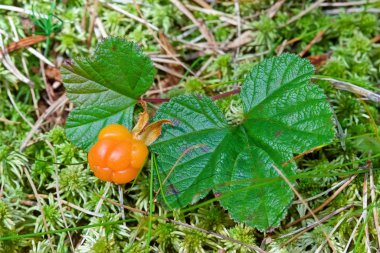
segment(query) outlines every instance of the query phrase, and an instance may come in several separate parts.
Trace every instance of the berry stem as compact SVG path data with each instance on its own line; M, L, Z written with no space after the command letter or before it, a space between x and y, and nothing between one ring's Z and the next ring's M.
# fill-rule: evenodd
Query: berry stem
M232 95L240 93L240 87L238 87L230 91L216 95L210 97L211 99L216 100L224 98L229 96ZM161 103L170 101L170 98L140 98L140 100L142 100L146 102L155 103Z

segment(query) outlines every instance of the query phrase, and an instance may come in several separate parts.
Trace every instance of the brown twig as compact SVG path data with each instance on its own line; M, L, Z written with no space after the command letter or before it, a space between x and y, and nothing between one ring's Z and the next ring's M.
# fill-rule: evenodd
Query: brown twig
M288 165L288 164L301 158L306 155L314 152L315 151L320 149L324 147L324 145L320 145L322 146L318 146L306 151L302 152L302 153L297 155L293 157L289 160L283 163L282 166L284 167Z
M325 33L325 30L323 30L317 33L317 34L306 46L299 54L300 57L303 57L311 48L314 44L320 41Z
M83 7L82 18L81 23L81 27L83 31L86 31L87 21L87 15L86 15L88 11L89 5L89 0L85 0L85 3Z
M87 46L90 47L92 38L93 35L95 22L97 15L98 0L94 0L94 2L91 9L91 14L90 18L89 31L88 30L89 34L87 40Z
M216 100L224 98L229 96L232 95L240 93L240 87L239 87L235 89L227 92L212 96L211 98L212 100Z

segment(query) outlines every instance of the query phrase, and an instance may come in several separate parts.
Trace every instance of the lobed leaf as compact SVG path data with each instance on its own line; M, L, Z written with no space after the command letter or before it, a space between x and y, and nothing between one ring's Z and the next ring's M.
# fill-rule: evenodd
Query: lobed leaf
M296 164L290 163L284 167L281 165L291 159L294 153L300 153L319 145L330 142L334 136L331 110L323 91L316 86L309 83L313 68L309 62L294 55L286 54L263 61L253 68L244 81L241 93L245 115L245 121L240 126L229 126L221 112L208 97L180 96L161 106L156 115L156 119L168 119L174 122L174 126L165 126L161 137L152 145L152 150L158 154L159 173L163 184L162 188L169 205L174 208L182 207L194 202L207 195L210 190L219 195L221 204L226 208L234 219L262 230L278 226L285 215L293 195L288 185L281 179L272 166L278 167L288 176L295 174Z
M63 66L61 71L63 80L69 99L78 106L68 117L66 127L66 132L69 139L75 144L83 149L88 150L96 140L97 135L102 128L109 124L116 123L121 124L131 129L132 125L133 111L137 98L150 88L153 82L155 71L151 60L133 43L120 38L107 38L96 49L94 58L85 58L77 59L71 64Z

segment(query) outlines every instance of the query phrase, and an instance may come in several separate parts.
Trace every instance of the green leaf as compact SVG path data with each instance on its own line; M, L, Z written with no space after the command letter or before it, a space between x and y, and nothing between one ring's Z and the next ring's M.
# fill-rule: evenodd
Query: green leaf
M160 177L164 184L162 188L171 207L176 208L183 207L204 197L212 190L221 196L220 201L234 219L262 230L278 226L285 215L293 196L291 189L278 175L273 166L282 170L285 175L290 176L295 173L296 166L294 162L286 164L285 168L281 165L293 158L293 153L300 153L319 145L329 143L334 137L331 109L321 89L309 83L313 68L309 62L294 55L286 54L264 61L253 68L244 81L241 93L245 115L245 121L240 126L229 126L221 112L208 97L183 96L172 99L169 103L162 105L156 115L156 119L171 119L175 126L165 126L162 135L152 146L152 150L157 153Z
M298 56L290 54L282 54L281 56L268 59L257 65L247 76L242 86L241 93L246 120L244 124L251 136L269 145L274 145L292 150L293 153L300 153L322 144L330 142L334 136L334 132L332 122L332 113L326 97L323 92L318 86L310 84L310 78L314 71L313 67L308 60L299 58Z
M155 72L152 62L134 43L126 41L120 38L110 38L105 40L96 48L94 59L84 58L76 59L74 62L63 67L61 71L63 80L69 99L78 106L68 117L66 127L66 132L69 139L75 144L83 149L88 150L94 143L100 130L108 124L117 123L124 125L131 130L132 124L133 110L138 97L148 90L152 84Z
M168 178L163 188L170 206L175 207L182 207L192 202L195 195L199 198L205 197L213 184L215 172L213 168L206 168L210 162L214 160L213 154L221 154L217 150L221 145L225 146L223 141L230 132L227 122L219 109L214 105L210 99L206 97L200 98L193 96L181 96L173 98L169 103L163 104L157 112L155 119L168 119L173 122L174 127L163 126L162 134L160 138L153 143L151 150L159 154L158 159L161 180L164 180L178 159L177 165ZM230 154L226 154L225 159L230 159ZM183 153L183 158L179 159Z

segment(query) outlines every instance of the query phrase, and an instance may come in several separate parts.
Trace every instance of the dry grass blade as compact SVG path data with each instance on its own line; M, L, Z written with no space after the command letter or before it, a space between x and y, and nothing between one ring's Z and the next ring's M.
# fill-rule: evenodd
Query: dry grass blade
M42 124L45 119L56 110L60 107L64 105L68 100L68 99L64 93L58 100L57 100L52 104L50 106L38 119L34 125L32 125L32 128L23 141L20 147L20 151L22 151L27 147L28 143L32 137L38 130L39 128Z
M295 16L290 19L286 24L287 25L291 24L292 23L306 15L306 14L319 7L325 0L318 0L312 4L304 10Z
M367 0L363 1L357 1L339 2L333 2L323 3L319 6L326 7L340 7L357 6L366 5L368 4L377 3L380 1L378 0Z
M44 140L50 149L52 153L54 160L53 166L54 166L55 185L57 200L59 208L60 213L63 220L64 225L67 230L68 226L65 216L62 204L62 200L60 195L59 182L58 168L57 163L57 159L55 151L53 146L48 140ZM70 232L68 232L69 242L70 240L70 246L73 252L75 252L75 250L72 238Z
M371 248L369 238L370 240L370 237L368 225L367 219L368 211L368 173L366 173L364 174L363 191L363 198L362 196L363 204L363 220L366 222L365 227L365 244L367 252L367 253L371 253Z
M276 54L278 55L282 54L285 49L285 48L287 45L288 40L285 39L276 49Z
M183 78L185 77L181 74L175 71L170 68L164 66L157 63L154 63L154 65L156 68L168 73L169 74L179 78Z
M140 19L144 21L144 23L153 36L154 38L159 44L166 52L169 55L182 66L190 73L194 75L193 71L190 69L189 69L187 65L178 59L177 56L171 53L170 49L165 46L157 36L156 34L151 27L150 23L145 19L143 14L140 9L139 5L137 4L136 0L133 0L134 5L141 18ZM156 33L159 29L157 27Z
M9 17L8 16L9 23L13 32L14 36L14 40L16 43L20 41L15 23L14 24L13 18ZM34 87L29 86L32 97L33 105L36 113L39 118L39 114L36 96L35 92L33 88ZM27 61L24 55L22 55L21 58L22 64L25 72L28 78L30 78L28 66ZM9 53L9 49L7 49L8 51ZM0 53L1 55L1 51Z
M108 37L108 35L102 22L100 18L98 16L95 20L96 27L97 27L103 39Z
M107 182L102 195L99 195L95 192L93 193L97 194L100 198L96 206L94 212L98 214L104 202L105 197L110 189L111 187L111 183L109 182ZM76 248L84 244L86 240L86 236L81 236L83 237L81 241L77 244ZM88 235L89 231L87 231L86 235Z
M8 86L6 86L7 91L7 95L12 105L16 111L25 122L31 127L33 127L33 125L20 110L17 105L13 98L13 97L10 91Z
M312 77L312 79L329 81L336 89L348 91L355 94L362 96L371 101L378 103L380 102L380 95L376 93L366 89L350 83L332 78L318 77Z
M356 232L360 224L363 219L363 212L356 224L351 234L349 239L343 252L346 253L348 252L350 245L354 238L356 234Z
M34 45L46 40L47 38L46 36L40 35L33 35L19 40L11 43L7 46L6 47L6 52L9 53L10 53L19 49ZM1 49L0 51L0 55L4 54L4 53Z
M238 56L239 56L240 50L240 43L239 43L241 39L241 24L240 7L239 2L238 0L234 0L234 4L235 8L237 23L237 39L238 41L234 58L234 62L235 64Z
M207 27L204 23L197 20L193 15L180 1L176 0L170 0L171 2L172 3L183 13L199 28L201 33L207 41L210 46L213 50L215 50L217 45L214 38L212 34L207 28Z
M13 74L16 78L32 87L34 86L34 83L28 78L20 72L12 61L8 53L4 53L6 54L0 54L0 59L7 70ZM2 50L2 52L6 52L4 44L2 37L2 33L0 33L0 47Z
M302 203L307 209L319 225L321 222L315 214L311 209L307 203L300 194L295 188L289 180L282 172L282 171L277 168L273 163L272 166L280 176L288 185L296 195ZM329 245L333 252L336 252L336 250L328 235L324 229L322 227L323 234L324 234Z
M376 13L376 14L380 13L380 8L376 8L360 7L351 7L353 8L348 8L344 10L344 13L364 13L362 12L371 13ZM327 10L323 12L327 15L338 15L342 13L342 10L340 9L333 9L331 10Z
M376 204L376 192L374 180L373 169L372 161L369 161L369 173L370 189L371 201L374 206L373 211L373 215L375 226L377 237L377 243L379 250L380 248L380 227L379 220L378 209L375 204Z
M273 18L279 10L281 7L285 2L285 0L278 0L275 4L271 6L272 7L268 9L267 12L268 17Z
M305 199L304 200L308 202L309 201L316 199L326 194L327 194L335 189L339 187L351 179L349 178L347 178L345 179L340 182L336 184L332 187L328 189L327 190L317 194L318 195L313 196L309 198ZM292 204L299 204L303 203L299 200L296 200L295 202L294 200Z
M0 118L0 122L2 122L2 123L11 125L16 124L20 124L20 122L12 121L5 118Z
M296 230L288 234L283 235L278 238L284 238L288 237L292 235L296 235L290 239L283 244L286 245L290 243L295 240L303 234L307 232L317 226L326 221L332 217L344 211L353 207L354 206L353 204L349 204L334 211L332 213L321 218L319 222L315 222L307 226Z
M219 16L221 21L225 22L232 25L236 26L238 25L240 21L234 17L235 16L223 12L212 9L200 8L196 6L191 5L187 5L185 6L191 10L193 10L205 13L206 14L212 15Z
M107 7L128 17L136 21L145 25L151 29L157 32L158 30L159 32L159 28L149 23L145 20L130 13L124 10L118 6L113 4L103 3L103 1L102 0L103 5Z
M43 224L46 231L47 232L49 231L45 214L44 210L41 204L41 199L39 196L37 189L29 172L25 165L24 167L23 165L24 172L28 180L36 199L38 207L41 213ZM48 239L51 250L51 252L55 253L56 252L54 248L50 234L47 234Z
M338 221L338 222L333 228L329 234L329 237L332 237L335 232L338 228L343 222L346 218L347 217L343 217L342 219ZM327 240L325 241L319 246L315 252L316 253L320 253L324 247L327 242Z
M124 185L122 186L123 185L118 185L118 191L119 203L124 204ZM124 208L121 208L120 206L121 215L123 220L127 219L126 218ZM126 225L125 223L124 225Z
M318 207L313 210L309 210L309 213L290 223L285 226L285 228L289 228L310 217L310 216L314 216L315 214L316 213L323 209L326 206L342 192L356 177L358 175L352 175L349 180L345 183L336 191L323 203Z
M208 3L203 0L193 0L193 1L202 7L206 9L212 9L212 8Z
M21 14L34 15L35 13L33 11L18 7L14 6L6 5L0 5L0 10L6 10L16 12L23 13ZM41 18L48 18L48 16L44 14L39 14Z
M97 217L103 217L104 215L100 213L93 212L83 208L65 200L61 199L61 202L65 205L69 206L70 207L86 214L89 215ZM44 194L40 194L38 195L40 198L47 199L50 197L48 195ZM30 199L34 199L36 198L35 195L27 195L27 198Z

